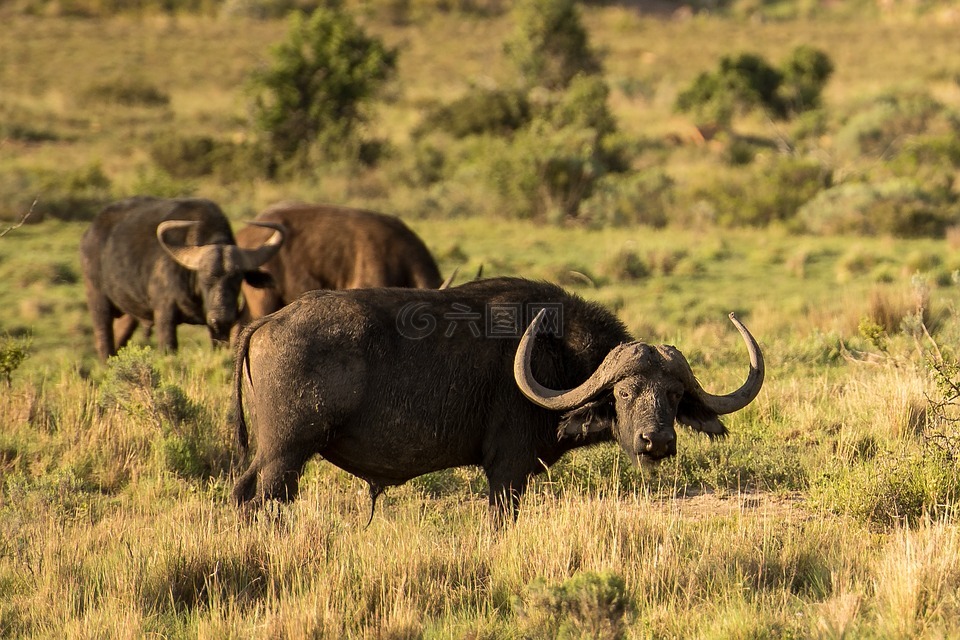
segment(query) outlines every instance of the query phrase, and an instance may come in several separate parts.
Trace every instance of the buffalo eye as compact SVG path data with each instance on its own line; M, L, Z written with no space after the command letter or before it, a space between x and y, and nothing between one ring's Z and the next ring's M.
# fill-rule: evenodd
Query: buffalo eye
M620 389L618 392L619 397L624 400L625 400L629 399L631 394L628 390L624 389Z

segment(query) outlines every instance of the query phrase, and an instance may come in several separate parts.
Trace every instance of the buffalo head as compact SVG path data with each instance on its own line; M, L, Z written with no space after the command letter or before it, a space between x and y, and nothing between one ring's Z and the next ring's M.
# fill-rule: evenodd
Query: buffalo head
M645 458L655 460L676 454L675 421L712 436L723 436L728 432L718 417L743 409L756 397L763 383L764 365L759 345L743 324L731 313L730 318L741 334L749 350L750 368L747 379L739 389L726 395L713 395L705 391L697 381L685 357L673 346L632 342L621 345L610 351L599 367L585 382L571 390L555 390L544 387L533 378L531 362L534 340L544 314L542 310L526 330L518 347L514 362L515 379L522 393L533 402L547 409L565 412L560 428L563 435L574 436L611 429L623 449L635 461Z
M173 241L169 235L176 230L187 230L197 225L196 221L170 220L159 223L156 234L162 248L181 266L195 273L197 291L202 299L206 323L213 338L226 341L238 315L238 298L242 280L255 287L271 286L272 282L269 275L257 268L275 255L283 243L285 232L283 225L269 223L251 222L257 225L273 229L274 233L261 246L254 249L245 249L233 244L212 244L190 245Z

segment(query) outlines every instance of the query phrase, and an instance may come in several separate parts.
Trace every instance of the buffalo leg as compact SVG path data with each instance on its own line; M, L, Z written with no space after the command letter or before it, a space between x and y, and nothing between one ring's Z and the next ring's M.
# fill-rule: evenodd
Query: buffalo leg
M249 467L239 479L232 493L232 497L239 506L253 500L257 506L269 500L291 501L296 498L299 488L299 479L308 456L298 453L272 456L267 460L256 457Z
M246 471L241 476L238 480L232 492L232 498L237 505L241 506L253 499L256 493L257 485L257 477L259 473L259 458L255 458Z
M88 306L91 313L96 349L99 357L104 360L116 353L113 330L113 319L114 315L112 306L108 299L88 285L87 290Z
M259 481L259 487L258 496L261 502L269 500L289 501L295 499L298 493L300 476L307 457L299 453L276 456L267 461L263 466Z
M115 338L116 350L122 349L129 341L134 332L138 326L138 320L129 314L125 314L114 320L113 325L113 330Z
M510 478L491 472L487 473L489 488L489 505L491 516L497 524L501 525L511 521L515 521L518 515L520 499L526 489L527 479L526 475L517 476Z
M155 311L155 321L158 347L162 351L176 351L178 347L176 331L176 327L173 310L168 310L164 309L157 313Z

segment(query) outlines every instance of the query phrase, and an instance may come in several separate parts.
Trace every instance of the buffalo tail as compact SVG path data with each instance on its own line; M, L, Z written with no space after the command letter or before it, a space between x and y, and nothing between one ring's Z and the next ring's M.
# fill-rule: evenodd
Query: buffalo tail
M242 384L244 369L246 367L246 373L251 382L249 360L249 347L253 333L268 319L264 317L254 321L243 329L237 341L234 362L234 413L236 422L235 429L235 434L238 447L245 457L248 452L249 441L247 424L244 414L242 396Z

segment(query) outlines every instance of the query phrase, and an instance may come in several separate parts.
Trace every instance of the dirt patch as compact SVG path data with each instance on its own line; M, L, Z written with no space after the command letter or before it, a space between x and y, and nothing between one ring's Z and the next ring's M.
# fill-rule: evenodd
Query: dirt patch
M781 519L807 519L813 516L799 493L777 493L749 492L733 494L704 493L666 499L660 502L664 510L680 518L695 520L700 520L708 518L738 515L756 517L771 517Z

